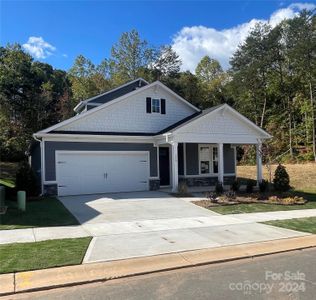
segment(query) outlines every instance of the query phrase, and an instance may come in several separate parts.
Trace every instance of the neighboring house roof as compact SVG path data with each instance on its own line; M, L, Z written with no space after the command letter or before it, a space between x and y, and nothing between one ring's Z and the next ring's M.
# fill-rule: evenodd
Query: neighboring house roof
M74 109L75 112L79 112L87 105L99 106L100 105L106 103L126 94L127 94L139 88L141 88L149 84L147 81L141 78L139 78L125 84L106 92L90 98L86 100L80 102Z
M85 117L93 114L100 110L105 108L110 105L114 104L121 101L126 101L129 97L133 96L142 91L146 90L156 86L161 88L165 90L178 99L190 107L197 112L201 112L201 110L196 107L177 94L159 81L154 82L146 85L141 88L132 91L121 96L117 98L102 104L92 109L82 113L64 121L54 125L50 127L35 133L35 136L51 132L52 133L56 133L60 127L71 123L75 121ZM155 135L158 133L152 133L149 135ZM113 133L114 136L117 133ZM135 135L134 133L130 134Z

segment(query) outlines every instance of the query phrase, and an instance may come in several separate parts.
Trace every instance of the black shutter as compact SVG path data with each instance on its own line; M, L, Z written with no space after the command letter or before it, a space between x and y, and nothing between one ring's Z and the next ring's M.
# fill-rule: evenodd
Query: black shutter
M166 114L166 100L165 99L161 99L161 114Z
M146 99L146 111L147 113L151 113L151 99L152 98L148 97Z

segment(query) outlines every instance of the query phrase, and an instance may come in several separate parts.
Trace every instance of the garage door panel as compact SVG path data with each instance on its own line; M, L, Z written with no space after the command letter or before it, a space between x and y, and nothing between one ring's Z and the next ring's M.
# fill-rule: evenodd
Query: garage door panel
M85 194L115 192L138 191L148 190L149 186L149 157L148 152L139 152L135 153L127 152L122 153L106 152L96 153L62 152L57 154L56 169L59 195L66 195Z

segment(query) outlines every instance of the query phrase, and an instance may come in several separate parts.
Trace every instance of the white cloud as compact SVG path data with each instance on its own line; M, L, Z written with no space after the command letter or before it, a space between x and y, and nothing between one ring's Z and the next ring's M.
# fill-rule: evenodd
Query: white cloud
M172 47L179 55L183 63L182 70L189 70L193 73L196 66L203 56L208 55L212 58L218 59L224 68L228 68L230 58L237 48L239 44L243 42L252 28L254 27L257 22L269 23L271 26L275 26L285 19L293 18L300 11L304 9L312 9L316 8L316 5L311 3L294 3L286 8L282 8L276 11L270 16L269 20L265 20L253 19L248 22L241 24L231 28L219 30L202 26L183 27L174 37L172 43Z
M27 43L23 44L23 48L27 51L33 56L38 59L44 59L53 54L54 51L56 51L56 47L53 46L47 42L41 37L35 37L33 36L28 39Z

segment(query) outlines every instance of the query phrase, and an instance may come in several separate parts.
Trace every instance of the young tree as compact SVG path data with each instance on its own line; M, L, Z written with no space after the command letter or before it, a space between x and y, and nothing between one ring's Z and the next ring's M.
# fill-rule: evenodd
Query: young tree
M223 70L220 64L217 60L213 59L208 56L204 56L198 64L195 70L196 75L201 82L208 84L220 77L223 73Z
M111 58L112 62L111 67L111 72L112 78L116 85L138 78L141 70L144 68L148 68L154 61L155 52L153 48L149 47L147 40L142 40L138 32L134 29L130 32L124 32L119 39L119 41L112 47L111 54Z
M170 45L166 45L168 46L162 46L159 50L156 56L158 56L157 57L150 68L151 69L153 74L154 80L160 80L164 77L170 76L174 76L180 72L180 68L182 63L181 60L178 55L172 48Z

